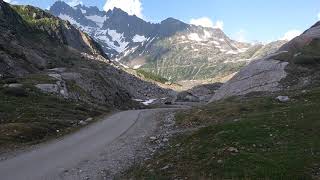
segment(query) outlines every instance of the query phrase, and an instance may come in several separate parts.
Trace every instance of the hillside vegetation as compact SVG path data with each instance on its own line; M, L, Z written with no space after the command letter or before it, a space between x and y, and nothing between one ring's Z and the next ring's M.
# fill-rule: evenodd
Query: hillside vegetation
M43 76L36 77L25 79L10 79L11 82L20 83L24 85L20 87L6 87L4 83L8 83L9 79L5 81L0 81L0 152L7 151L11 148L15 148L40 142L51 137L62 135L82 125L89 119L94 120L91 118L110 112L111 109L89 106L85 103L77 102L42 93L33 86L31 86L32 81L37 82L48 82L53 81Z
M136 71L140 77L155 81L164 84L167 82L169 82L169 80L153 73L152 72L148 72L141 69L140 69L136 70Z

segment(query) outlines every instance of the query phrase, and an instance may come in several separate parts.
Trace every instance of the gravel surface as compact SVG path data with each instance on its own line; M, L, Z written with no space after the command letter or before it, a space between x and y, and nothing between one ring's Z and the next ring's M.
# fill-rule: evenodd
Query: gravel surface
M174 111L172 110L148 110L141 113L143 113L136 122L129 130L106 147L104 151L99 154L95 159L93 159L79 163L75 168L66 171L59 175L59 178L63 180L84 179L92 179L97 180L112 179L118 174L125 170L134 164L140 162L149 158L156 150L156 146L150 146L149 141L151 141L152 137L158 136L159 131L157 130L160 125L164 119L167 119L167 111Z

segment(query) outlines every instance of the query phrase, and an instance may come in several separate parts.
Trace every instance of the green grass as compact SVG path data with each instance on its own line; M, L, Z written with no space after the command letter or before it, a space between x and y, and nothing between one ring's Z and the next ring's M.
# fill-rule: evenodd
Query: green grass
M153 73L145 71L146 70L139 69L135 71L138 73L138 76L143 77L147 79L153 80L164 84L165 83L169 81L169 80Z
M302 48L299 52L292 60L295 64L302 65L312 65L319 64L320 62L320 51L319 53L320 45L320 39L313 39L310 43Z
M21 16L23 20L27 22L30 26L34 27L45 26L49 27L53 25L57 25L59 24L59 20L53 16L52 16L40 9L30 6L15 5L11 7ZM35 14L38 18L36 18L34 16Z
M106 112L82 103L78 103L42 93L36 89L31 87L29 83L32 83L36 79L44 81L48 80L44 76L37 75L35 79L21 80L16 81L25 85L21 88L2 88L3 82L0 85L0 151L7 151L7 149L15 148L37 143L45 140L48 138L58 136L77 128L79 121L84 120L90 117L96 117Z
M240 98L233 98L206 106L177 114L177 119L179 126L186 127L192 127L200 125L208 126L199 130L190 135L182 135L172 140L171 145L166 151L161 152L152 159L144 164L133 167L129 172L127 177L134 177L134 179L171 179L188 177L190 179L314 179L319 176L320 160L320 110L320 89L315 89L305 94L301 94L289 93L292 100L288 103L279 103L272 97L252 97L248 99ZM235 148L240 152L230 152L229 147ZM160 170L168 164L169 168L165 170Z

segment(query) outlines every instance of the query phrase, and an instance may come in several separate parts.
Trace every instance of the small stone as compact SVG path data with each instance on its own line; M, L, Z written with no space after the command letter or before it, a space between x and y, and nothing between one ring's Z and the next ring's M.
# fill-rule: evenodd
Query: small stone
M15 83L11 84L10 84L6 87L13 88L20 88L24 85L16 83Z
M67 169L66 169L62 172L67 173L70 171Z
M150 140L154 141L157 140L157 137L152 136L151 138L150 136Z
M81 125L87 125L87 122L81 120L79 123Z
M161 141L166 142L170 141L168 140L170 139L165 138Z
M61 132L59 131L61 130L56 130L57 133Z
M90 122L93 121L93 118L89 117L91 118L86 119L86 122Z
M167 165L162 168L160 169L162 170L166 170L170 168L170 165Z
M224 162L222 160L218 160L217 163L222 164Z
M64 90L60 90L60 94L63 95L65 95L65 91Z
M234 153L238 153L240 151L238 149L233 147L229 147L228 150L230 152Z
M290 100L291 99L287 96L278 96L276 99L281 102L289 102Z
M240 121L240 119L235 119L232 121L236 122Z
M61 80L62 78L60 74L48 74L48 76L49 76L56 79Z

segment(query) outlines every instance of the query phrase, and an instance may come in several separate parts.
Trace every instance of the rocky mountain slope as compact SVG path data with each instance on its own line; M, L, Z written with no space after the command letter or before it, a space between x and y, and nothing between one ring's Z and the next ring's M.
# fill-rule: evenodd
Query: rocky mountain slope
M74 99L97 102L103 104L120 106L130 101L131 97L142 98L148 96L152 96L158 93L164 95L165 91L152 85L151 83L146 83L114 66L111 64L99 45L86 34L73 27L69 22L61 20L39 9L29 6L12 6L2 3L1 16L1 38L0 42L1 52L1 79L16 77L25 77L30 74L41 74L48 82L55 81L57 83L39 83L34 85L44 91L49 91L64 97ZM153 95L152 89L155 91Z
M280 47L284 42L278 42L265 45L252 45L235 41L226 36L222 30L191 25L172 18L168 18L160 23L156 24L149 23L135 16L130 16L125 12L120 9L115 8L107 12L101 11L95 7L87 7L80 5L75 7L71 7L64 2L58 1L50 8L50 12L54 15L68 21L90 35L99 43L110 58L135 69L139 68L163 77L171 81L192 80L204 80L221 81L227 79L257 56L267 54Z
M247 93L259 91L275 91L306 88L318 85L320 78L318 74L320 54L319 52L320 48L320 21L302 34L284 45L275 53L250 63L249 65L245 67L219 90L212 99L212 101L217 100L231 96L247 94Z
M0 154L4 148L20 146L25 143L36 143L52 136L59 136L76 128L90 123L98 116L117 109L129 109L142 107L142 105L132 99L141 99L141 101L152 99L162 99L170 97L170 91L159 87L152 83L143 81L139 78L128 73L110 61L103 51L100 45L84 32L80 31L68 22L54 16L40 9L30 6L24 6L12 5L0 0Z

